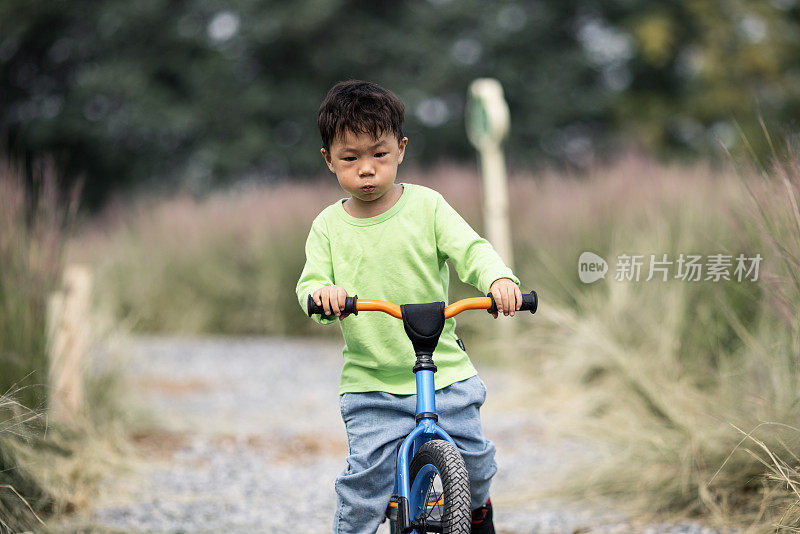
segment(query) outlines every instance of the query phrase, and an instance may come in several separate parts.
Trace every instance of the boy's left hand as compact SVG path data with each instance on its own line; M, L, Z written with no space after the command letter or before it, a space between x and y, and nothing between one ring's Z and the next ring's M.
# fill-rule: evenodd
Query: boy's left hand
M511 280L507 278L500 278L492 283L490 291L495 301L498 311L502 311L505 316L514 316L516 310L520 309L522 302L522 293L518 286ZM498 312L492 314L494 318L498 318Z

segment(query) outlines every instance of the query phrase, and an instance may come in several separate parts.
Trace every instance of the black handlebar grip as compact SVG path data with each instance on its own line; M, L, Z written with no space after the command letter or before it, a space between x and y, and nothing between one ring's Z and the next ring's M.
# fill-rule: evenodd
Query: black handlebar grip
M345 314L349 314L358 315L357 305L357 294L352 297L346 297L345 306L343 312Z
M491 292L486 294L491 300L491 305L487 310L488 313L491 314L497 313L497 306L493 296Z
M528 310L533 314L535 314L538 308L538 296L536 292L532 290L529 294L522 294L522 303L519 311Z
M316 304L311 294L309 294L307 301L307 311L309 318L314 314L324 314L323 306Z
M533 315L537 310L538 306L538 295L534 290L527 294L522 293L522 301L520 309L518 311L530 310ZM487 296L491 299L492 303L491 307L487 309L487 312L491 314L497 313L497 306L492 294L488 292Z
M314 301L312 295L308 295L307 308L308 316L310 317L314 314L320 314L324 316L324 309L322 305L317 305ZM346 297L345 307L342 312L344 314L351 314L358 315L358 312L356 308L357 299L357 295L350 297Z

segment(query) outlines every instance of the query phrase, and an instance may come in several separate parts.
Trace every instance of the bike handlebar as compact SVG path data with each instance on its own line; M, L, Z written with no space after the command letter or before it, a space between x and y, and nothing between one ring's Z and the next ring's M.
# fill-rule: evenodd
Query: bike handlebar
M356 296L347 297L342 313L357 315L359 311L382 311L398 319L402 319L402 312L399 305L382 300L360 299ZM497 306L491 293L484 297L476 297L459 300L446 307L444 311L446 320L464 311L474 309L486 309L490 314L497 313ZM522 293L522 303L519 311L529 310L533 315L538 309L538 295L534 290L527 294ZM324 309L322 305L317 305L314 301L312 295L308 295L307 310L309 317L315 314L324 314Z

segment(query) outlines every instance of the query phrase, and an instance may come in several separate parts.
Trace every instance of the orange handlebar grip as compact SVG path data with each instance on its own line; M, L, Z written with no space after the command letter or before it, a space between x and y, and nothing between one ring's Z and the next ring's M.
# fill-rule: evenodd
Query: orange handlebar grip
M401 307L392 303L380 300L362 299L358 299L356 305L358 311L382 311L398 319L402 319Z
M462 299L450 305L445 308L445 319L448 319L466 310L475 309L490 309L492 302L490 297L474 297L472 298Z

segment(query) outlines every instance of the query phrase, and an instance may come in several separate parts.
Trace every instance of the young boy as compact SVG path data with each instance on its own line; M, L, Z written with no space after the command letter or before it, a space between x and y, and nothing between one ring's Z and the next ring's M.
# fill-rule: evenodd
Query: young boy
M309 293L328 315L344 319L345 296L357 294L365 298L387 300L398 304L448 301L449 272L446 260L450 259L460 278L485 294L490 290L503 315L513 315L523 302L518 280L486 240L482 239L437 192L422 186L395 182L398 165L402 162L408 139L403 136L404 106L395 94L375 84L351 79L333 86L319 109L318 120L325 162L349 197L327 207L314 219L306 244L306 263L295 290L304 310ZM345 343L339 392L341 413L346 426L349 450L346 468L334 482L338 498L333 533L374 533L382 520L393 490L397 445L415 427L415 400L414 351L400 321L381 313L366 313L340 323ZM438 423L454 440L465 461L469 474L473 513L472 533L494 533L489 486L496 469L494 445L483 436L479 412L487 390L455 335L455 319L447 320L434 354ZM323 325L336 319L314 316Z

